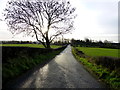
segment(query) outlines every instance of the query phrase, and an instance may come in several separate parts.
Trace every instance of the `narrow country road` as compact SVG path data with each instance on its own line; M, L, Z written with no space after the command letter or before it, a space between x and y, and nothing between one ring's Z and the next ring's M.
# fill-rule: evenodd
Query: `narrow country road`
M39 70L35 70L34 73L33 73L22 82L21 83L17 88L102 88L103 86L92 76L83 68L83 66L76 61L71 52L71 46L69 45L65 50L58 55L56 57L43 67L38 69Z

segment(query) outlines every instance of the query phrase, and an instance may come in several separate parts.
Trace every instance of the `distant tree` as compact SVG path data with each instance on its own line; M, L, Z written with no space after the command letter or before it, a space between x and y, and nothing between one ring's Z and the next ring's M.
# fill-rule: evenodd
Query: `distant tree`
M85 38L85 42L89 42L90 41L89 38Z
M104 40L104 43L109 43L109 41L108 40Z
M104 40L104 44L106 44L104 46L108 48L111 48L112 46L111 42L112 43L113 42L106 40Z
M72 46L76 45L76 41L73 37L71 40L71 44Z
M100 39L98 42L98 43L102 44L103 43Z
M57 36L69 33L73 28L73 20L75 17L74 13L75 9L76 8L72 8L71 5L69 1L61 0L13 0L9 2L8 3L6 10L5 8L5 13L4 15L11 32L16 35L17 34L23 33L27 35L35 36L37 40L38 41L43 44L45 48L50 48L50 44Z

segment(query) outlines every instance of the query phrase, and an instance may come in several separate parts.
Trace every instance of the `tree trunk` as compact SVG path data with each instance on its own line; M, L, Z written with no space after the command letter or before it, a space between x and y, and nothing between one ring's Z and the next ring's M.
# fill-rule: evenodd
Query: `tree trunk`
M46 49L47 47L43 41L42 44Z
M48 39L46 39L46 48L50 49L51 47L50 48L50 43Z
M48 42L46 43L47 47L46 48L50 49L51 47L50 46L50 42Z
M46 48L50 49L51 47L50 46L50 42L47 36L46 38Z

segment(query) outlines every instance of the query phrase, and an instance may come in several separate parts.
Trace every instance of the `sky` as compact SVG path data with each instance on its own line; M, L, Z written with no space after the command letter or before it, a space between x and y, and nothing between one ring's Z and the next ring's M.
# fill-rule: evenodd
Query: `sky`
M76 8L76 12L77 16L74 21L74 24L75 30L72 31L72 34L68 34L64 35L64 38L71 38L83 40L86 38L88 38L97 41L101 40L102 41L106 40L116 42L118 42L118 4L119 0L70 0L72 6ZM17 40L21 41L22 40L34 41L37 40L33 37L26 37L22 34L21 34L14 36L13 36L9 30L7 30L8 28L5 22L6 21L0 21L0 41L5 40ZM0 12L0 19L3 19L2 13L4 8L6 7L6 2L9 0L0 0L0 7L1 5Z

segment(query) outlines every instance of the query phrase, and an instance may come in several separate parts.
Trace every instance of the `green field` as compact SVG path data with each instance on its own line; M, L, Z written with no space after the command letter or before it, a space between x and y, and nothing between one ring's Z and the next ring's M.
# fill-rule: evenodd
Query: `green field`
M40 48L44 48L44 46L40 44L0 44L0 46L11 46L24 47L31 47ZM59 48L60 46L55 45L51 45L51 48Z
M115 49L101 48L96 48L92 47L94 48L90 47L76 47L78 50L83 51L86 55L91 56L107 56L116 57L120 57L118 54L118 50L120 49Z

